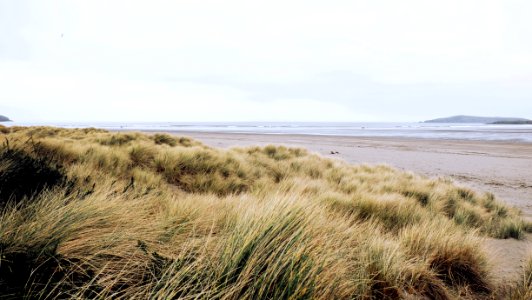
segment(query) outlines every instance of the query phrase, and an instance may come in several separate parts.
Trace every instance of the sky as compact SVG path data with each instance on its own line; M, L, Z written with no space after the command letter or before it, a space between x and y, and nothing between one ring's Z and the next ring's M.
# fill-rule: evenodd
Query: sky
M494 116L532 117L532 1L526 0L379 0L357 1L270 0L266 1L200 0L145 1L91 0L82 1L0 0L0 113L18 121L147 121L194 122L215 121L417 121L458 114Z

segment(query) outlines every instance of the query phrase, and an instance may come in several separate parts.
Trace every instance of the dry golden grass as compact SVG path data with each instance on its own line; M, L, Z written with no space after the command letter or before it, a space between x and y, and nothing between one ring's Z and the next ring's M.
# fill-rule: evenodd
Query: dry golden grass
M93 129L70 130L40 127L12 127L0 129L0 137L5 141L0 153L0 253L0 293L6 298L97 298L170 299L175 298L230 299L368 299L426 297L440 299L491 297L496 289L489 278L490 270L480 246L481 237L520 238L531 226L520 219L518 211L499 202L490 194L482 194L457 186L445 179L429 179L383 166L354 166L320 157L304 150L273 146L223 150L210 148L194 140L161 134L114 133ZM523 295L530 291L530 279L522 284Z

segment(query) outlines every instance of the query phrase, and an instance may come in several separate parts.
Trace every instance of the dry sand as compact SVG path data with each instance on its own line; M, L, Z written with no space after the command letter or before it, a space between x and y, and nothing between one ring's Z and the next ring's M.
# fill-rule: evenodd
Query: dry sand
M189 136L211 146L224 148L238 146L277 144L306 148L323 156L343 160L355 164L385 164L401 169L432 177L449 177L459 184L470 187L481 192L491 192L500 199L521 209L525 218L532 220L532 144L507 142L409 139L397 138L371 138L331 136L245 134L231 133L171 132L180 135ZM496 271L494 275L498 280L505 281L516 279L524 261L532 254L532 235L527 235L524 241L487 239L485 245Z

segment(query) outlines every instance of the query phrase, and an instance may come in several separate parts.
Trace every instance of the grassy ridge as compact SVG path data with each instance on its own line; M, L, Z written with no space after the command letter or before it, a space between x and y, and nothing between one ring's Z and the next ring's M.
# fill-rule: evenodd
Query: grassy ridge
M422 297L449 299L457 297L490 297L496 288L490 280L490 270L480 246L481 237L519 238L532 227L520 219L519 212L500 203L490 194L481 194L456 186L446 179L429 179L383 166L354 166L320 157L304 150L273 146L221 150L208 147L194 140L161 134L114 133L93 129L72 130L37 127L0 128L0 136L6 141L0 152L0 200L3 210L0 219L0 294L13 297L150 298L254 299L259 298L284 299L368 299ZM523 283L523 295L531 288Z

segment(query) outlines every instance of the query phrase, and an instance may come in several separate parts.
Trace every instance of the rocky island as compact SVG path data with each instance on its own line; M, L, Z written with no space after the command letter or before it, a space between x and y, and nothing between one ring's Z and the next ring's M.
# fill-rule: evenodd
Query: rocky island
M458 115L456 116L448 117L444 118L440 118L424 121L424 123L473 123L494 124L532 124L532 120L524 119L526 118L504 117L486 117L476 116Z

